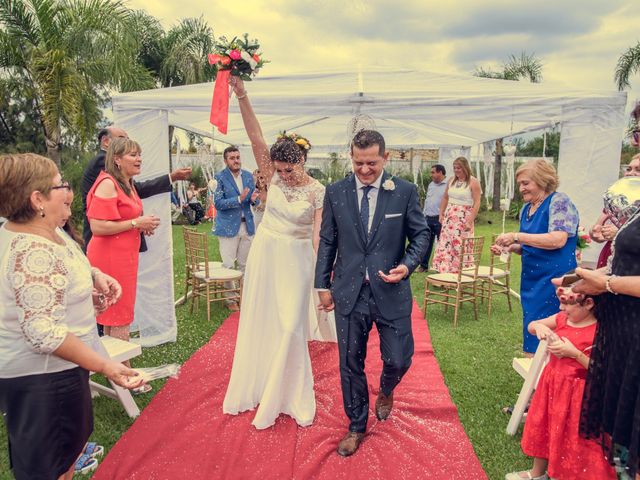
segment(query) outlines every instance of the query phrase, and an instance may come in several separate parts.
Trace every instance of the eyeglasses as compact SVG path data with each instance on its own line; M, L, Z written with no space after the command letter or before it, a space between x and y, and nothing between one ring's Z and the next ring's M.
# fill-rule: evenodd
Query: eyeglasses
M67 191L71 191L72 189L71 185L68 182L64 181L59 185L51 187L51 190L66 189Z

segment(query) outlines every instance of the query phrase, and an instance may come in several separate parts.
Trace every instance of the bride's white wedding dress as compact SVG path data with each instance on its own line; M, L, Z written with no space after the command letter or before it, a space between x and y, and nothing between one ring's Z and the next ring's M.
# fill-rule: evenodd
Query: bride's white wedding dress
M335 323L333 315L319 315L316 307L318 302L313 287L315 256L312 245L313 224L315 209L323 207L324 187L315 180L307 186L289 187L283 184L276 175L269 189L267 205L262 221L253 241L246 265L241 313L231 375L223 406L224 413L233 414L258 407L252 424L259 430L273 425L280 412L292 416L300 426L308 426L313 422L316 408L312 372L307 340L336 341Z

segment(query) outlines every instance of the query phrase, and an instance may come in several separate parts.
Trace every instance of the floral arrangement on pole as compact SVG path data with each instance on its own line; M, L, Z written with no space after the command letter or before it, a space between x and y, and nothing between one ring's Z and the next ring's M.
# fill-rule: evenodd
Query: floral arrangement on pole
M579 226L577 235L576 254L576 259L578 262L582 260L582 250L589 247L592 241L589 235L584 226Z
M250 82L266 62L260 56L259 52L260 46L257 40L250 40L245 32L242 38L234 37L230 42L224 36L214 43L214 52L208 55L209 64L216 66L218 71L215 83L210 118L210 123L216 126L221 133L226 134L228 125L229 87L230 76L235 76Z

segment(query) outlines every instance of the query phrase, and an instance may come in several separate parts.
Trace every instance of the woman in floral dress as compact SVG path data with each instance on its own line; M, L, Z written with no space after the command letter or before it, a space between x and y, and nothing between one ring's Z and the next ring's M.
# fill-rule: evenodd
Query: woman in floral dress
M480 208L481 194L481 185L477 178L472 176L468 160L464 157L458 157L453 163L454 177L449 182L445 191L440 208L440 222L442 226L440 237L433 261L433 268L440 273L458 273L460 266L460 253L463 238L474 236L474 222Z

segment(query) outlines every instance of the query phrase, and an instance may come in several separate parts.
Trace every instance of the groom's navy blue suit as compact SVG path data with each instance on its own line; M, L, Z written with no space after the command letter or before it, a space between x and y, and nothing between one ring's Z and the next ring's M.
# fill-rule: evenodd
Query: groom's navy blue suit
M385 183L389 175L383 172L374 215L368 235L361 219L355 174L326 187L315 278L315 288L331 290L335 308L340 360L340 368L344 407L351 422L349 429L353 432L365 432L368 415L369 397L364 367L369 332L375 321L380 337L380 345L383 364L380 387L384 395L390 395L410 366L413 353L413 338L411 328L412 295L408 276L398 283L386 283L378 276L378 271L387 272L400 264L406 265L410 273L419 265L430 235L420 208L416 186L402 179L392 178L393 186Z

